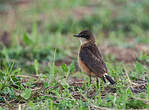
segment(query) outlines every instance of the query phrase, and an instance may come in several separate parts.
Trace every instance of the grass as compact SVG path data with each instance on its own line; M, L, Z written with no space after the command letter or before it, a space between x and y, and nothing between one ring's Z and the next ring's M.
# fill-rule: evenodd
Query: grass
M70 110L107 109L111 108L116 109L149 109L149 72L148 68L149 64L149 50L148 52L149 34L148 29L149 25L147 12L149 4L147 0L137 1L130 1L118 0L98 1L85 0L76 1L74 0L70 2L67 0L57 1L44 1L38 0L35 4L35 1L21 5L9 5L3 2L7 7L3 9L0 4L0 10L1 14L0 21L1 24L0 29L1 34L0 37L0 85L0 110L17 109L25 109L23 110L33 109L66 110ZM92 84L89 84L89 77L80 71L77 65L77 52L80 44L78 39L73 38L72 35L79 32L84 29L89 29L93 31L96 37L97 42L96 42L100 49L108 69L110 75L116 81L116 85L111 85L100 80L100 84L98 88L96 86L96 82L94 78ZM10 18L9 14L13 15Z

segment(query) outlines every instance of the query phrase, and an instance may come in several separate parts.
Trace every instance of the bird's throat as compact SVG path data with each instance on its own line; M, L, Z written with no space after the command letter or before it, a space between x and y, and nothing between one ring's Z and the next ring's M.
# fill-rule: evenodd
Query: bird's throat
M87 43L89 41L85 39L83 39L85 38L80 38L81 45Z
M83 38L80 38L81 45L87 45L90 44L88 45L93 44L96 42L93 40L87 40Z

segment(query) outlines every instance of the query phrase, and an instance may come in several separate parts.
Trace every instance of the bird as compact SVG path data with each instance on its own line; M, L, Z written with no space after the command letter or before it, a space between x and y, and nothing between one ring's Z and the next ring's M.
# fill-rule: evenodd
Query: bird
M90 30L84 30L82 31L78 34L72 35L75 37L80 39L81 44L78 54L78 62L79 66L83 72L85 72L90 78L90 85L91 83L91 79L92 81L91 77L95 77L96 79L97 85L98 87L99 80L98 82L98 78L101 78L106 84L106 78L112 85L116 83L115 82L108 74L108 70L100 52L97 46L96 45L95 38L93 34Z

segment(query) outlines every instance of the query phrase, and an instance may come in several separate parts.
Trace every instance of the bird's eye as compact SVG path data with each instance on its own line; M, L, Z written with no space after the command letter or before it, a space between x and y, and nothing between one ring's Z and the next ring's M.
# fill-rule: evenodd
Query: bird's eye
M81 34L81 37L85 37L85 34Z
M87 35L85 34L81 34L82 39L83 38L87 38Z

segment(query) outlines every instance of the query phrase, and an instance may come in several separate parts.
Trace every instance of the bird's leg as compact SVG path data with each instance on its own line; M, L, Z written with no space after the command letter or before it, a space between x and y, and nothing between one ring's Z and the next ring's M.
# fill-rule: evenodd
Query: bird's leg
M102 79L104 83L106 83L105 76L104 76L100 79Z
M97 88L99 87L99 82L98 78L96 78Z

